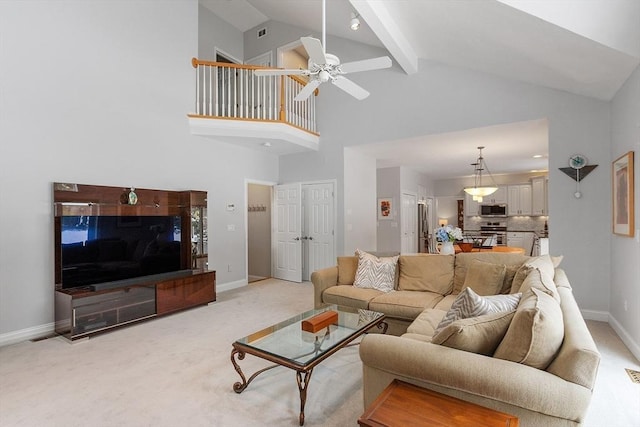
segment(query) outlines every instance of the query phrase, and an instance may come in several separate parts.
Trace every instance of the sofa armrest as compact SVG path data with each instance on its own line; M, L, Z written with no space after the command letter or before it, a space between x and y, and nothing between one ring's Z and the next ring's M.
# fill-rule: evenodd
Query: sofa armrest
M360 354L364 371L363 379L365 404L367 407L394 377L411 383L485 406L503 407L502 403L529 411L577 421L584 419L591 397L591 390L558 377L545 371L508 361L407 338L376 334L369 334L361 341Z
M329 287L337 285L338 277L338 266L334 266L312 272L311 281L314 287L314 307L319 308L323 305L322 298L322 292Z

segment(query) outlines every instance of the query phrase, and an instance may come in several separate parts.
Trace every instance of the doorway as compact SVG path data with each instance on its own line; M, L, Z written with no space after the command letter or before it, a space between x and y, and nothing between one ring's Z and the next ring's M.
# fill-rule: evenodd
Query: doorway
M247 183L247 279L250 284L271 277L271 213L272 185L253 183Z
M401 219L401 253L405 254L418 252L418 235L417 230L418 220L417 197L416 193L402 192Z

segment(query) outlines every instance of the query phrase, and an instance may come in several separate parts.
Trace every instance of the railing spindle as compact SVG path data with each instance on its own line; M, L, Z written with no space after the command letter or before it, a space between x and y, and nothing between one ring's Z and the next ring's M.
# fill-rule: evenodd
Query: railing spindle
M194 58L192 64L196 70L196 92L195 107L196 115L203 115L209 117L221 117L285 122L313 133L317 132L315 93L303 101L294 101L295 96L304 88L305 81L296 76L256 76L254 70L264 67L257 66L221 63L209 61L201 61Z

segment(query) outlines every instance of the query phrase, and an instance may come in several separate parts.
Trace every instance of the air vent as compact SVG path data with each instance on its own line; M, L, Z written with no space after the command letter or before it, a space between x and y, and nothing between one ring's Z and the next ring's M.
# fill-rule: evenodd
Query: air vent
M257 37L258 39L263 37L267 35L267 27L260 29L257 32Z

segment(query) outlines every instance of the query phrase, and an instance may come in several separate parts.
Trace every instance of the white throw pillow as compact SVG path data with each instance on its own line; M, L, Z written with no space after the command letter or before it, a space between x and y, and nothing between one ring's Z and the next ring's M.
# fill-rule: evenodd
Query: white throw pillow
M491 296L480 296L475 293L472 288L466 287L453 302L451 307L440 322L434 333L434 336L456 320L469 318L489 314L501 312L508 312L516 309L520 300L522 294L493 295Z
M369 288L378 290L386 293L394 290L396 270L399 256L387 257L379 257L360 250L355 250L358 257L358 265L353 286L360 288Z

